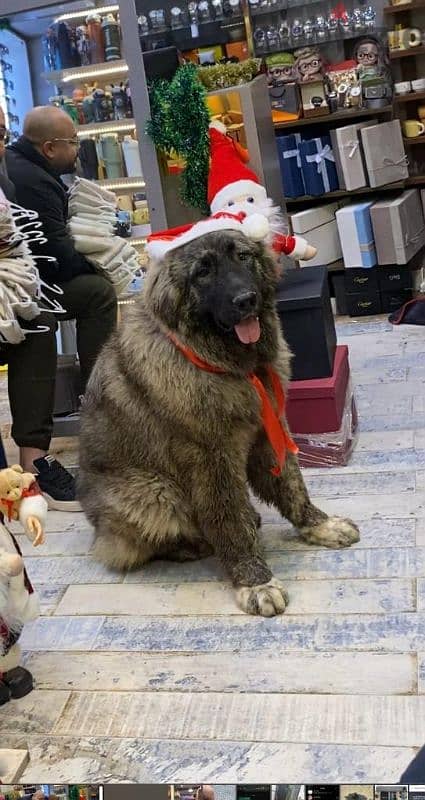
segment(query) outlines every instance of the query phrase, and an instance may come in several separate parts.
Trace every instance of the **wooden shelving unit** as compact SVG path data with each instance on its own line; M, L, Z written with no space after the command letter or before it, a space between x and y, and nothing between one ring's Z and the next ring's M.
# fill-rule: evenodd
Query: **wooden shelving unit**
M403 50L404 49L390 51L390 59L393 60L404 58L414 58L421 55L425 55L425 45L418 45L420 46L413 47Z
M354 196L361 196L385 192L397 191L402 190L406 187L407 181L398 181L393 183L377 187L373 187L367 186L353 191L339 190L327 193L323 195L313 196L306 195L295 198L285 198L286 207L290 208L307 203L311 204L315 202L331 201Z
M403 140L406 145L410 146L414 146L423 145L425 142L425 134L423 134L417 137L404 137Z
M286 130L290 128L295 128L323 124L332 124L336 122L343 121L355 120L359 118L364 118L392 114L393 110L393 106L391 104L379 109L364 108L366 109L355 109L339 111L326 115L310 118L301 118L284 122L279 122L275 123L275 130Z
M405 103L414 102L418 102L425 99L425 91L420 92L412 92L404 94L396 95L394 97L394 103L398 105Z
M94 78L128 72L128 67L125 60L119 60L85 66L77 67L55 71L46 72L42 73L42 77L47 81L55 85L61 85L65 83L72 83L87 80L91 77Z
M383 10L385 14L396 14L412 10L425 8L425 4L424 0L412 0L412 2L405 3L401 3L396 5L391 5L385 6Z

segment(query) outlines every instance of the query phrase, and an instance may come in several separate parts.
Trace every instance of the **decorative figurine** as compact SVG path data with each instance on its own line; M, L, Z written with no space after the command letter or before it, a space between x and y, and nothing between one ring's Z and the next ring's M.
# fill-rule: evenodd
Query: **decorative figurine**
M128 115L128 98L125 85L126 84L122 83L118 85L112 85L107 87L111 94L114 117L115 120L125 119Z
M293 82L295 80L294 73L294 65L295 61L294 56L290 53L282 52L271 55L266 58L267 74L269 87L277 87L289 82Z
M323 75L323 61L319 48L306 47L299 50L295 51L294 55L295 59L295 64L294 68L297 79L300 83L308 82L321 79Z
M90 65L90 41L88 33L88 29L86 25L81 25L76 28L76 41L77 49L79 54L81 65L84 66Z

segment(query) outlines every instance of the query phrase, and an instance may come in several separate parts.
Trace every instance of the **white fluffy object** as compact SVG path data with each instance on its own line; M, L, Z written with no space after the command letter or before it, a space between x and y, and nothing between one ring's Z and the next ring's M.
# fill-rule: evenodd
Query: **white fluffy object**
M48 505L44 497L40 494L23 498L20 505L19 514L19 519L28 536L27 523L28 518L32 516L36 517L40 522L44 529L47 517Z
M259 213L254 213L244 219L242 225L243 232L250 238L255 241L262 241L269 233L270 228L268 220L265 216Z

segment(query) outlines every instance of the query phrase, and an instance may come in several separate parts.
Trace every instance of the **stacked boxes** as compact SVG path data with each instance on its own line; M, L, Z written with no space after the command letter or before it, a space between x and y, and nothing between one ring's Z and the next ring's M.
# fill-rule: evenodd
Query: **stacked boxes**
M334 321L331 308L326 268L317 266L288 272L279 287L277 297L277 309L285 338L293 354L292 371L293 380L289 383L287 401L287 418L295 440L300 448L300 462L307 466L328 466L346 463L354 445L357 426L357 416L351 387L347 347L337 347Z

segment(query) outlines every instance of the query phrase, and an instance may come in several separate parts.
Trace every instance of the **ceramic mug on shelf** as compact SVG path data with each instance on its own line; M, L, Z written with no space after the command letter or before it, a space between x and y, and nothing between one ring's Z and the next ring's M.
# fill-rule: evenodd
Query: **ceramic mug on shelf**
M425 78L418 78L411 81L412 88L414 92L425 91Z
M412 90L412 86L410 81L402 81L394 84L394 90L397 95L408 93Z
M421 135L425 132L425 125L417 120L411 119L412 120L407 120L402 123L404 134L409 138L415 138Z
M417 28L413 28L409 30L408 47L414 47L422 45L422 32Z
M422 122L425 118L425 105L422 105L418 107L417 112L420 119Z

